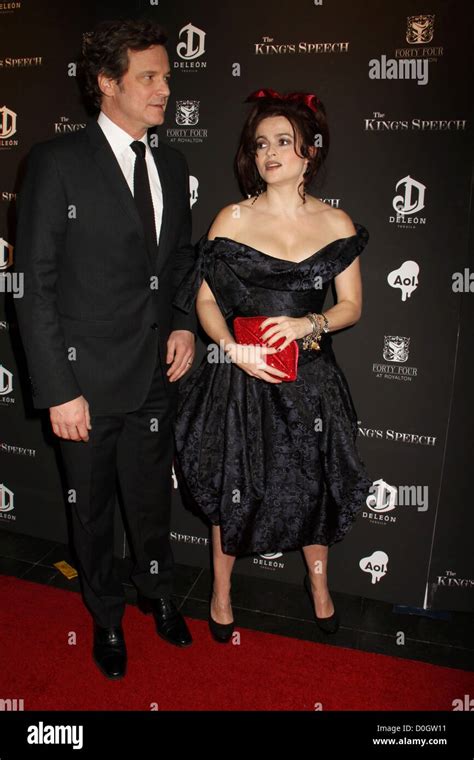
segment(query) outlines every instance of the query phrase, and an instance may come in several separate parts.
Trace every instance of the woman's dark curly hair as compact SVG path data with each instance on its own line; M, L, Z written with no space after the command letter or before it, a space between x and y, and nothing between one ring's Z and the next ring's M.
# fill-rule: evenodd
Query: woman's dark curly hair
M124 20L103 21L90 32L83 33L82 54L79 60L78 76L86 101L95 109L100 110L103 95L98 84L98 75L102 73L120 83L121 79L129 68L128 50L141 51L146 49L152 45L165 45L168 38L162 27L149 20L137 20L128 19Z
M302 182L298 187L299 195L304 199L300 192L301 184L306 188L312 183L326 159L329 149L329 132L324 104L317 98L317 111L315 113L304 100L304 94L301 92L301 99L297 98L290 99L261 96L255 100L242 129L238 150L235 158L234 167L241 191L248 198L265 191L266 184L260 175L255 162L257 144L255 136L258 125L263 119L273 116L285 116L292 125L296 152L298 143L301 151L301 157L308 158L308 163ZM317 135L321 143L315 156L311 156L309 148L315 144Z

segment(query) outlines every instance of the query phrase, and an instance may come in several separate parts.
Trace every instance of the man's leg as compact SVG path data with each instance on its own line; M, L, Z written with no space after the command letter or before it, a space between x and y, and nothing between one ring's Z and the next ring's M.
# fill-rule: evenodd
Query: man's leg
M161 597L169 599L172 592L173 556L169 538L172 492L172 463L174 451L174 440L172 428L172 419L175 408L175 395L166 390L160 369L157 365L147 399L140 409L125 415L124 427L118 443L117 462L119 479L125 508L129 538L135 562L131 577L138 590L144 597L153 598Z
M85 604L91 613L95 622L102 627L120 626L125 607L123 586L115 570L113 550L114 542L114 511L116 488L116 463L117 443L123 424L124 415L109 416L91 415L92 428L87 442L60 439L60 446L66 470L68 485L67 506L71 506L73 534L73 543L79 562L78 570Z

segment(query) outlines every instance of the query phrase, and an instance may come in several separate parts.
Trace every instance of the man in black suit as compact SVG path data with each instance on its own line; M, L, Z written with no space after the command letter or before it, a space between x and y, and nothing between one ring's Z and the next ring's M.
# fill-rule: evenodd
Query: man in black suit
M98 118L89 119L86 129L37 144L30 152L25 180L18 198L17 270L25 272L25 294L16 311L27 358L34 406L48 409L52 428L58 438L68 480L67 504L72 514L73 539L84 601L94 620L94 661L108 678L121 678L126 672L127 651L121 622L125 610L124 589L113 565L113 521L117 474L126 512L126 526L135 564L131 577L138 590L141 610L153 612L158 633L170 643L185 647L193 642L185 621L172 601L173 556L169 540L173 452L172 422L177 400L177 380L188 371L194 358L196 315L182 312L171 304L179 284L194 263L189 196L189 173L184 155L159 140L154 128L163 123L169 92L169 63L162 29L150 21L105 22L84 37L81 67L86 92L100 111Z

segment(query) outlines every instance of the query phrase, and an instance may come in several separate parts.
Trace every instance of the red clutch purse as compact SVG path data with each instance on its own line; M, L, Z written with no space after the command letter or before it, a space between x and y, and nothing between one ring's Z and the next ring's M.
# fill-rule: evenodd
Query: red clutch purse
M269 317L263 316L256 316L254 317L236 317L233 321L234 335L238 344L246 344L267 346L269 344L262 338L262 333L271 325L267 325L264 330L259 330L260 324ZM299 348L297 343L294 339L283 351L276 353L266 355L265 360L268 365L272 367L287 373L289 377L279 378L284 381L292 381L296 379L297 375L297 369ZM271 345L276 348L284 342L283 337Z

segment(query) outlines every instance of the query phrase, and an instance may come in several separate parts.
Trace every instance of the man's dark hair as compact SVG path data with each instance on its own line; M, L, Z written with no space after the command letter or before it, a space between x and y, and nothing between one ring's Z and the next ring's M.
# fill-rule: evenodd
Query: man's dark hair
M91 32L84 33L78 74L84 96L88 104L96 110L100 110L103 95L99 87L97 77L101 73L119 82L129 68L128 50L141 51L153 45L165 45L168 38L162 27L156 23L149 20L136 20L126 19L100 22Z

